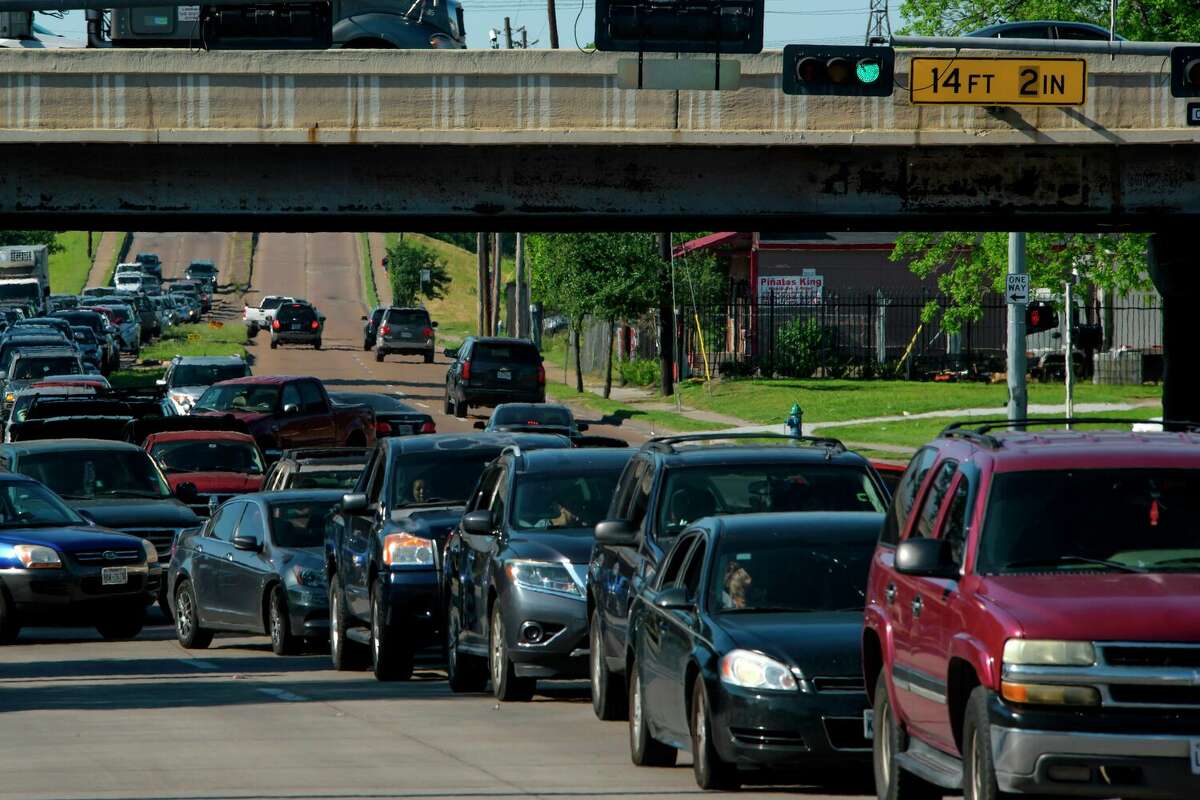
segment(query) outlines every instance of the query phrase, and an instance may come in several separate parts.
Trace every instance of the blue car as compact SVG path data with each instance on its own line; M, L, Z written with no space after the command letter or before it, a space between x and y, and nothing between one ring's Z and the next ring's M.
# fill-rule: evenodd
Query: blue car
M146 607L155 600L162 575L154 545L143 539L97 527L40 483L18 474L0 474L0 644L13 643L25 626L94 626L105 639L134 638L143 628Z

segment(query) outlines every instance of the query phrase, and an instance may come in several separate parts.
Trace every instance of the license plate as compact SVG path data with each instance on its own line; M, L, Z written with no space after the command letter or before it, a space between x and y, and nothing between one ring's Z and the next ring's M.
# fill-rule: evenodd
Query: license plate
M511 380L512 375L510 370L497 370L495 374L498 380Z
M411 435L413 432L413 426L401 424L394 424L391 426L394 434L399 435Z
M400 338L411 339L413 333L405 331L400 331L399 334Z
M873 740L874 734L874 710L865 710L863 718L863 738L869 741ZM1195 769L1195 760L1193 757L1193 769Z
M128 571L126 567L103 567L101 573L102 585L123 585L128 583Z
M290 327L291 327L291 330L300 330L301 326L299 323L292 323Z
M1192 739L1190 746L1190 765L1192 774L1196 775L1200 775L1200 739Z

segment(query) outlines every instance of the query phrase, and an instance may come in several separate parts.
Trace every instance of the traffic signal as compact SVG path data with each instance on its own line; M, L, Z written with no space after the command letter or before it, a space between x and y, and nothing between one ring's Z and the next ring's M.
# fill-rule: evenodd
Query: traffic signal
M1200 97L1200 47L1194 46L1179 46L1171 49L1171 89L1173 97Z
M688 53L754 54L762 51L765 0L595 0L595 33L597 49L602 51Z
M1032 301L1027 304L1025 313L1026 335L1056 329L1059 324L1058 315L1053 303L1045 301Z
M891 97L894 84L894 50L890 47L802 45L787 45L784 50L784 67L782 87L785 94L798 95L827 95Z

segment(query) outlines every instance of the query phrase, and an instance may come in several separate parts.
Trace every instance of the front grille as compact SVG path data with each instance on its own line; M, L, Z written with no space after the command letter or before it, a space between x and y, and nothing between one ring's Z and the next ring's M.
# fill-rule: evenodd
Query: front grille
M1200 705L1200 687L1133 685L1113 685L1108 688L1113 701L1120 703L1165 706L1191 706Z
M823 721L828 739L832 747L836 749L850 749L857 750L870 749L872 745L871 741L865 738L862 718L854 717L839 718L825 717Z
M1104 661L1111 666L1148 667L1171 667L1200 668L1200 646L1176 645L1153 646L1141 645L1107 645L1101 647Z
M806 743L802 736L791 732L731 727L730 732L736 742L744 746L787 747L802 749L807 749Z
M118 550L92 551L74 553L74 558L81 563L90 565L101 564L115 564L135 562L140 561L143 555L142 550L132 549Z
M176 533L175 529L143 528L122 528L122 532L149 540L155 547L159 556L159 561L164 563L168 561Z
M825 676L820 676L810 679L814 690L818 692L865 692L865 680L860 676L839 677Z

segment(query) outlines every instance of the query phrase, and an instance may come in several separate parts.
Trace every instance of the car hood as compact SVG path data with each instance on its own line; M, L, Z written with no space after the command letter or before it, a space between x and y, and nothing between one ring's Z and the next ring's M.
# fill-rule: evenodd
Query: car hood
M1200 573L1065 573L1057 571L1030 575L1010 575L981 578L977 592L1015 618L1026 638L1150 641L1200 641Z
M275 546L273 550L274 559L280 567L286 567L297 566L323 573L325 568L323 547L299 548L287 548Z
M263 481L264 475L250 475L233 472L207 472L171 473L165 476L173 492L181 483L190 482L202 493L231 493L238 494L258 491Z
M82 526L67 526L58 528L10 528L0 531L0 544L8 545L22 543L53 547L65 552L75 552L99 549L127 549L134 546L140 547L140 541L138 537L98 528Z
M201 520L187 507L173 499L129 498L104 498L89 500L66 500L75 510L86 511L99 525L117 529L147 527L160 528L188 528L201 524Z
M205 386L177 386L168 389L168 394L173 395L183 395L195 400L209 387Z
M593 543L593 531L589 529L572 529L572 530L524 532L512 536L508 543L511 557L533 560L579 564L586 564L590 559Z
M848 612L776 613L736 613L714 614L713 619L732 639L738 648L760 652L798 667L806 677L827 676L861 676L861 643L863 615L860 611Z
M450 532L457 524L463 513L464 507L460 505L402 509L398 509L395 513L402 521L391 520L390 526L408 531L426 538L444 541Z

